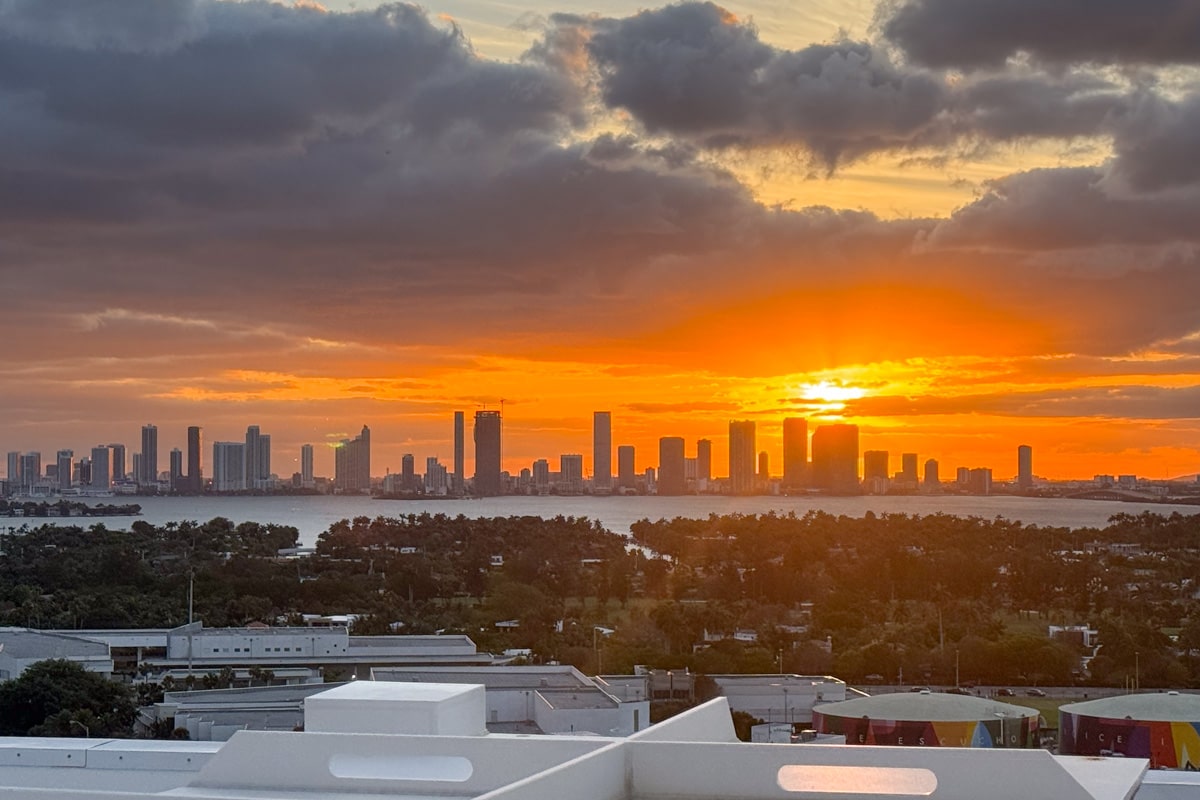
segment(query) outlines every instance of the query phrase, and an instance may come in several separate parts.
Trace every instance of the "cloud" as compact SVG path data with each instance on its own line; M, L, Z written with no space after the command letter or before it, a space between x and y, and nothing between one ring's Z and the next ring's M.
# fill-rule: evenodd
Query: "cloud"
M1054 418L1075 418L1082 417L1139 420L1175 420L1200 418L1200 386L1164 387L1145 385L1097 386L1019 392L1005 392L950 396L876 396L847 401L845 414L869 417L903 417L962 414Z
M1192 92L1176 102L1152 95L1144 97L1135 114L1127 118L1116 130L1114 148L1116 157L1113 171L1114 177L1134 190L1144 192L1200 185L1200 160L1195 155L1200 152L1200 92Z
M1025 53L1037 61L1055 64L1090 62L1105 64L1149 64L1200 63L1200 7L1192 0L1072 0L1048 3L1037 0L904 0L892 6L882 6L881 30L887 38L901 47L910 59L931 67L1002 67L1009 58Z

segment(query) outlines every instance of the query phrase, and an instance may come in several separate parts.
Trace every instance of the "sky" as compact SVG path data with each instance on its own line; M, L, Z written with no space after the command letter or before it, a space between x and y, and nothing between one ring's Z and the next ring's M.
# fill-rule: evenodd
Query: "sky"
M1015 474L1017 445L1033 446L1035 473L1055 480L1121 472L1165 479L1200 469L1200 13L1196 0L781 0L641 6L618 0L449 0L424 6L167 0L0 0L0 450L52 451L123 440L136 450L141 424L157 423L161 448L184 447L186 426L203 425L207 441L241 439L251 423L273 436L275 471L290 476L302 443L329 444L371 425L374 473L399 470L402 453L451 459L452 411L504 408L504 468L578 451L591 471L591 411L612 411L614 443L638 446L638 469L656 465L659 436L713 439L715 464L724 465L729 419L752 419L777 472L783 417L859 424L861 447L938 459L945 475L959 467L992 466L998 479ZM317 473L332 473L330 449L319 446Z

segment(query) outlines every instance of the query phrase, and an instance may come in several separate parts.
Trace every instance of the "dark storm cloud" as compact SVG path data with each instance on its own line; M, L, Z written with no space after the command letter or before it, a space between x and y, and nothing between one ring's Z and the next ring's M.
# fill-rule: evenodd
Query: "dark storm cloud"
M1024 52L1037 61L1052 63L1153 64L1200 63L1200 6L1193 0L1030 0L905 0L881 7L883 35L901 47L912 61L934 67L1000 67L1010 58Z
M563 65L589 64L606 105L630 113L649 133L676 137L708 147L800 148L827 170L872 153L953 147L956 143L1007 142L1035 138L1067 139L1104 133L1106 123L1128 107L1128 90L1091 73L1048 74L1028 69L1019 74L987 73L952 80L943 73L897 64L876 44L845 40L787 51L762 42L755 27L713 3L681 3L618 19L555 15L546 36L527 56Z
M1145 97L1139 105L1138 112L1117 128L1114 144L1116 159L1113 173L1137 191L1151 191L1200 184L1200 92L1194 92L1175 102L1152 96Z
M927 396L923 397L877 396L848 401L845 413L857 416L913 416L975 414L1029 417L1090 417L1118 419L1167 420L1200 418L1200 386L1173 388L1141 385L1085 387L1028 392L985 393L952 397Z

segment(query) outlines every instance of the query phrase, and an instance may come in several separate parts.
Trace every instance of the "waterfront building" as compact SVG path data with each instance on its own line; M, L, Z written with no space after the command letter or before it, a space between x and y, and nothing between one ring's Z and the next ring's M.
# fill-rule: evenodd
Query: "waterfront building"
M188 426L187 431L187 471L186 492L197 495L202 493L204 489L202 448L203 450L203 437L202 428L198 426Z
M889 451L875 450L868 450L863 453L863 490L869 494L886 494L889 487Z
M111 482L111 451L106 445L98 445L91 449L91 473L88 485L94 490L105 491L109 490Z
M618 486L623 489L635 489L636 487L635 447L631 445L622 445L617 447L618 471Z
M935 459L930 458L926 461L924 467L924 489L927 491L938 491L941 487L939 473L939 462Z
M708 439L700 439L697 443L696 470L695 478L698 482L702 482L702 489L712 478L712 442Z
M73 463L74 455L73 451L69 449L62 449L57 452L56 457L57 479L58 482L57 487L60 492L70 490L72 486Z
M173 448L169 454L169 488L172 492L181 491L184 487L183 460L183 452L178 448Z
M369 428L364 424L359 436L352 439L344 439L335 448L335 490L347 492L368 492L371 487L370 461L371 457L371 441Z
M570 492L578 492L583 490L583 454L561 454L560 459L560 489Z
M11 491L14 491L21 486L21 469L22 453L18 451L8 451L6 459L6 479Z
M315 485L314 470L314 449L312 444L304 444L301 448L301 486L304 488L313 488Z
M596 411L593 415L593 491L601 494L611 492L612 484L612 428L611 411Z
M806 483L807 463L808 455L807 450L808 440L806 419L793 417L783 419L783 487L790 490L801 489Z
M42 478L41 452L30 452L20 454L20 464L18 472L20 478L19 487L23 493L32 493L34 487L38 485Z
M259 426L253 425L247 428L245 440L245 480L248 489L271 489L271 437L261 433Z
M475 451L474 495L479 496L496 496L501 494L502 420L500 411L480 410L475 413L473 434Z
M758 455L758 468L757 473L759 484L765 484L770 480L769 459L769 455L767 451L761 451Z
M968 489L971 493L981 495L990 495L992 486L992 470L989 468L975 468L969 470L968 484Z
M685 443L683 437L662 437L659 441L659 464L657 484L657 494L667 496L683 495L686 491L685 472Z
M1017 483L1019 490L1026 491L1032 489L1033 485L1033 458L1032 447L1028 445L1020 445L1018 448L1018 462Z
M415 459L412 453L407 453L402 456L401 469L401 486L403 490L412 491L417 488L417 482L415 474Z
M918 465L918 453L902 453L902 469L900 475L900 481L905 484L905 488L915 488L919 482Z
M729 421L729 478L732 494L749 494L755 490L756 482L755 476L756 438L756 426L754 421Z
M112 457L112 472L111 477L113 482L123 482L127 479L126 448L124 444L116 443L110 443L108 446L111 451Z
M548 490L550 483L550 473L548 459L539 459L533 462L531 477L535 489L540 493L544 493Z
M213 469L212 486L214 492L229 492L242 491L247 488L245 471L246 463L245 451L246 447L244 442L218 442L213 443L212 471Z
M859 436L858 426L850 424L831 424L817 427L812 436L812 482L815 487L834 494L857 494L859 490L858 470Z
M141 428L141 450L140 469L136 470L135 479L139 485L151 485L157 483L158 477L158 434L157 427L152 424L147 424Z
M439 496L446 495L449 491L449 477L446 467L440 464L437 457L427 457L424 479L424 489L427 494Z
M453 442L453 485L452 490L454 494L459 495L465 494L465 413L461 411L454 411Z

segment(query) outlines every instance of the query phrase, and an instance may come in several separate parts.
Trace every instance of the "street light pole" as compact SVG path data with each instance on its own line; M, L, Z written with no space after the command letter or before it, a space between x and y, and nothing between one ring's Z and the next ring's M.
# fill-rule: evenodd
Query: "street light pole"
M70 724L77 725L84 730L85 734L85 738L90 738L90 731L89 727L80 722L81 721L74 719L69 720Z

